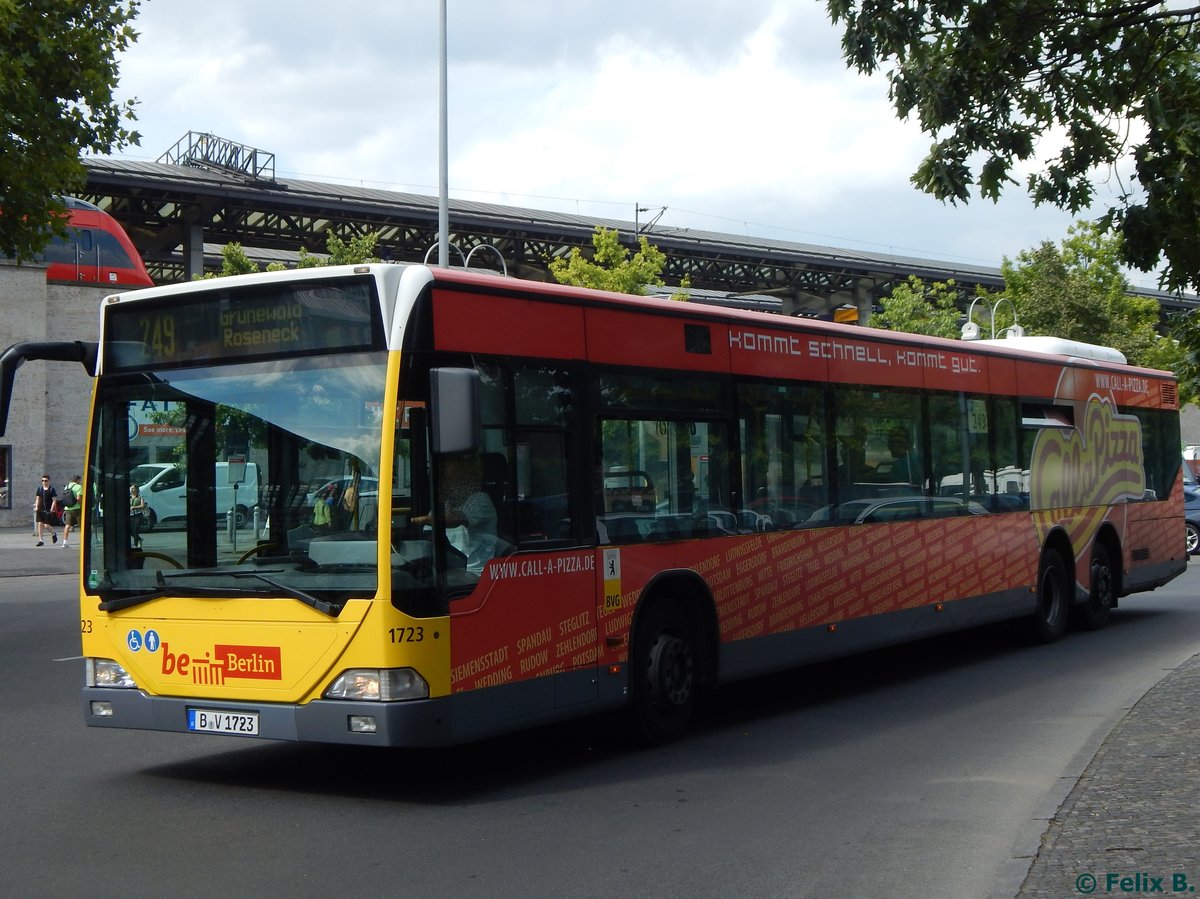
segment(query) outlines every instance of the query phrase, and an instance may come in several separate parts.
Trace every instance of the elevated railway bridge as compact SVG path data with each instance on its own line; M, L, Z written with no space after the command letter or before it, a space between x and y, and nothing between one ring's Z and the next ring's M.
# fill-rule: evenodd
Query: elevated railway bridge
M418 262L437 258L438 197L275 177L274 155L206 134L190 133L154 163L107 158L87 158L87 199L111 213L129 233L156 284L187 280L199 272L219 268L221 246L236 241L258 262L293 261L300 249L322 254L332 233L344 240L373 232L378 235L377 251L384 260ZM978 286L994 290L1003 287L1000 269L688 229L656 227L641 232L667 256L662 278L670 286L688 277L695 299L771 309L787 314L826 318L864 312L912 274L930 282L955 280L967 307ZM449 205L451 264L493 269L524 278L547 280L550 260L568 255L574 247L589 251L596 226L617 230L625 244L636 247L637 223L451 199ZM1196 302L1164 292L1139 291L1156 298L1166 312L1195 307Z

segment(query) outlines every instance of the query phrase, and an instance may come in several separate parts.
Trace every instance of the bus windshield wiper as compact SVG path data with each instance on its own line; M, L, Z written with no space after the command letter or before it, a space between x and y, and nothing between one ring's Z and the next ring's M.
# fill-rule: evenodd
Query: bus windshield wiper
M188 597L189 596L201 596L219 594L227 594L229 590L221 588L201 586L177 588L173 586L169 591L165 583L161 583L150 592L148 592L101 601L98 606L99 611L117 611L133 607L167 595Z
M228 572L229 576L236 578L254 578L282 592L290 598L294 599L316 610L332 617L336 617L340 611L340 607L320 599L306 592L287 585L256 572Z
M100 611L117 611L133 607L167 595L185 597L193 597L213 595L228 595L229 589L225 587L211 586L181 586L173 585L169 589L160 571L157 585L152 591L102 601L98 607ZM338 606L320 599L310 594L267 577L259 573L249 572L226 572L227 576L238 578L254 578L283 593L289 598L294 599L316 610L335 618L340 611Z

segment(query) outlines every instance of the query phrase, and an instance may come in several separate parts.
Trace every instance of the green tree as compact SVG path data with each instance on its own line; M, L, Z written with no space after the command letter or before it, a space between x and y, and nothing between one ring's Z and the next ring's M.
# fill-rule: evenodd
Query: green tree
M240 243L234 242L222 246L222 264L219 272L208 272L203 275L204 279L252 273L259 271L258 265L248 257Z
M365 234L352 236L348 241L344 241L334 233L329 233L327 237L327 257L321 257L310 254L305 248L301 248L299 261L297 267L302 268L332 265L355 264L380 261L375 253L379 237L378 232L370 232Z
M646 286L660 286L664 283L660 276L666 261L666 254L650 244L645 236L639 236L639 250L631 256L628 250L621 244L617 231L598 226L592 237L594 251L591 259L585 257L579 247L573 248L568 257L552 259L549 264L550 273L559 283L630 294L644 294ZM681 290L687 290L687 283L681 285ZM684 298L678 294L673 298Z
M1162 369L1173 370L1179 378L1180 396L1181 405L1200 401L1200 341L1200 321L1193 312L1175 315L1172 321L1172 352L1166 354L1165 358L1152 354L1149 364L1153 367Z
M911 179L917 187L948 202L967 202L975 187L982 197L996 200L1006 185L1018 183L1012 174L1015 163L1034 162L1042 168L1028 176L1026 187L1034 200L1078 212L1093 204L1098 179L1109 177L1120 159L1133 158L1133 179L1101 222L1123 234L1122 259L1145 272L1163 264L1163 283L1172 290L1200 285L1200 242L1194 237L1200 212L1200 75L1196 37L1200 9L1133 0L1083 0L1077 3L1030 3L1018 0L827 0L828 15L843 28L842 47L846 63L868 74L888 65L889 97L901 119L913 116L935 143ZM1054 156L1038 162L1039 144L1062 136L1066 145Z
M302 248L300 252L297 267L302 268L349 264L357 264L380 261L374 254L379 235L375 231L367 234L352 237L349 241L344 241L335 234L330 233L327 238L328 257L315 255ZM259 272L259 265L248 257L240 243L232 242L222 247L222 264L219 271L206 273L204 279ZM275 262L266 267L266 271L278 271L287 269L285 265Z
M1048 241L1031 250L1022 251L1014 262L1006 258L1001 265L1006 288L999 296L1012 301L1018 321L1028 334L1047 335L1118 348L1132 364L1179 371L1185 355L1176 341L1159 334L1161 311L1155 299L1132 296L1122 268L1121 235L1106 233L1094 223L1080 222L1073 226L1059 247ZM1194 389L1183 383L1183 393L1194 396Z
M958 338L960 313L957 307L958 294L953 280L926 285L918 276L909 276L906 282L897 286L890 295L880 300L881 311L870 316L867 322L868 326L911 333L950 338Z
M108 154L140 141L140 136L122 124L136 119L133 100L118 102L114 96L118 81L117 56L138 38L131 25L140 4L134 0L113 3L108 0L0 0L0 157L0 253L21 261L31 259L44 247L54 233L65 236L63 196L81 192L87 181L80 155L86 153Z

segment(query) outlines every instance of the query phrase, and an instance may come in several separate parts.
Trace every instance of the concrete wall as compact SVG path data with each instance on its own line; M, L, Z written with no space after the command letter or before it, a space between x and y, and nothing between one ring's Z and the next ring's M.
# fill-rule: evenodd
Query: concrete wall
M8 448L12 469L7 508L0 508L0 527L29 525L31 535L33 498L42 474L48 472L57 491L76 474L83 474L86 435L93 380L90 374L78 363L26 362L17 372L6 433L0 436L0 446ZM0 262L0 350L18 342L50 340L97 340L100 306L110 287L69 283L47 283L44 268L31 265L18 266Z

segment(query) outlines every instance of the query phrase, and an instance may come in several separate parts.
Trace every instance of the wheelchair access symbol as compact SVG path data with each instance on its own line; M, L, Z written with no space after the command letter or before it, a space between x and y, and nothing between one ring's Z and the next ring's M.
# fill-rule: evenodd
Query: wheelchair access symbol
M135 629L128 631L126 640L128 648L132 652L138 652L144 647L149 653L153 653L157 651L161 644L161 640L156 630L150 629L146 630L144 634Z

